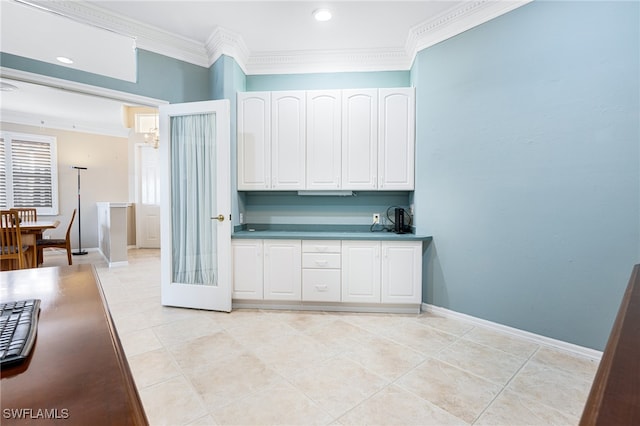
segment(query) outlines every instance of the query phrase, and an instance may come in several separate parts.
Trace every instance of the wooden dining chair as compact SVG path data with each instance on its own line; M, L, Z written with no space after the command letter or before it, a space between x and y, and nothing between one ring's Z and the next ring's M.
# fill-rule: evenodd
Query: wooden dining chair
M21 223L26 222L32 222L37 221L37 208L14 208L9 209L17 212L20 219ZM36 233L35 238L36 240L42 238L42 233ZM41 259L36 259L37 264L41 263Z
M11 267L5 268L8 269L22 269L27 268L29 263L25 257L32 249L27 245L23 245L22 242L19 217L17 212L12 210L1 210L0 215L0 263L2 263L2 270L5 270L4 264L10 262Z
M9 209L18 213L18 217L23 221L37 221L37 212L36 208L13 208Z
M72 215L70 222L67 229L66 236L64 239L38 239L36 243L38 254L37 254L39 259L43 259L42 251L46 248L64 248L67 252L68 264L72 266L72 258L71 249L70 234L73 222L75 218L76 212L77 209L74 209Z

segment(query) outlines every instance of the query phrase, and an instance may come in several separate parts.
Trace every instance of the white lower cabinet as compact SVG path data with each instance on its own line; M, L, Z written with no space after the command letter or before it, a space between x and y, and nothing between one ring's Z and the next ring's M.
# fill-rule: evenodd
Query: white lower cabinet
M403 242L393 241L381 242L382 261L381 264L381 302L391 304L400 303L407 304L422 303L422 242L416 241Z
M232 240L232 269L233 291L232 295L233 299L244 299L259 300L263 299L264 278L263 244L263 240Z
M264 300L276 300L301 301L301 240L264 240Z
M342 302L370 303L379 303L381 300L380 288L381 284L380 265L380 241L343 241L342 248Z
M422 241L395 241L317 240L311 241L289 240L248 240L238 239L232 241L233 259L233 298L240 300L262 300L345 303L419 305L422 301Z

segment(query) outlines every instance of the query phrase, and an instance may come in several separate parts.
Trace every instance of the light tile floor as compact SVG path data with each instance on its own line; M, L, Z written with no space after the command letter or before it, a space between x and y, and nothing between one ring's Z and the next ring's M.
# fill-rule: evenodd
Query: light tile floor
M415 315L236 310L229 314L160 306L160 262L158 250L133 250L129 251L129 265L109 268L97 251L73 258L75 263L93 263L96 268L149 420L152 425L429 425L574 425L578 423L597 365L595 361L456 320L425 314ZM46 251L44 266L66 265L66 256L63 251Z

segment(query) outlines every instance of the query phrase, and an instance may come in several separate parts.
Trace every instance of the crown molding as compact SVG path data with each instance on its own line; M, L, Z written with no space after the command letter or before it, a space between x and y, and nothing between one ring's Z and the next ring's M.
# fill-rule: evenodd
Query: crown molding
M234 58L245 74L248 74L245 64L249 61L250 56L250 52L245 43L241 35L233 32L221 27L216 27L213 32L208 38L205 47L207 54L208 66L211 66L221 55L226 55Z
M533 1L532 0L499 1L493 0L467 1L457 8L446 12L430 20L417 25L410 29L405 46L405 50L411 57L411 64L418 52L495 18Z
M246 75L368 71L409 70L418 52L526 4L534 0L488 0L466 1L456 9L450 10L434 18L409 29L405 46L391 49L313 51L287 51L251 52L240 35L218 26L203 44L107 11L85 1L45 0L19 0L88 24L133 37L136 42L136 47L204 67L209 67L222 55L233 57Z
M383 71L409 69L411 65L410 60L403 49L387 50L375 49L373 50L337 50L315 51L265 52L250 56L249 60L245 65L249 75L270 74L278 74L340 72Z

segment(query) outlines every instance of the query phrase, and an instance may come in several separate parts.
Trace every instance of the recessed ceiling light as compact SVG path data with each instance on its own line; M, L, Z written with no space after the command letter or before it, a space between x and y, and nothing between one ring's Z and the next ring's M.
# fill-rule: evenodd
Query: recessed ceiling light
M318 9L313 12L314 17L317 21L322 22L329 21L332 17L332 16L331 12L327 9Z
M62 56L59 56L55 59L62 63L67 64L72 64L75 62L70 58Z

